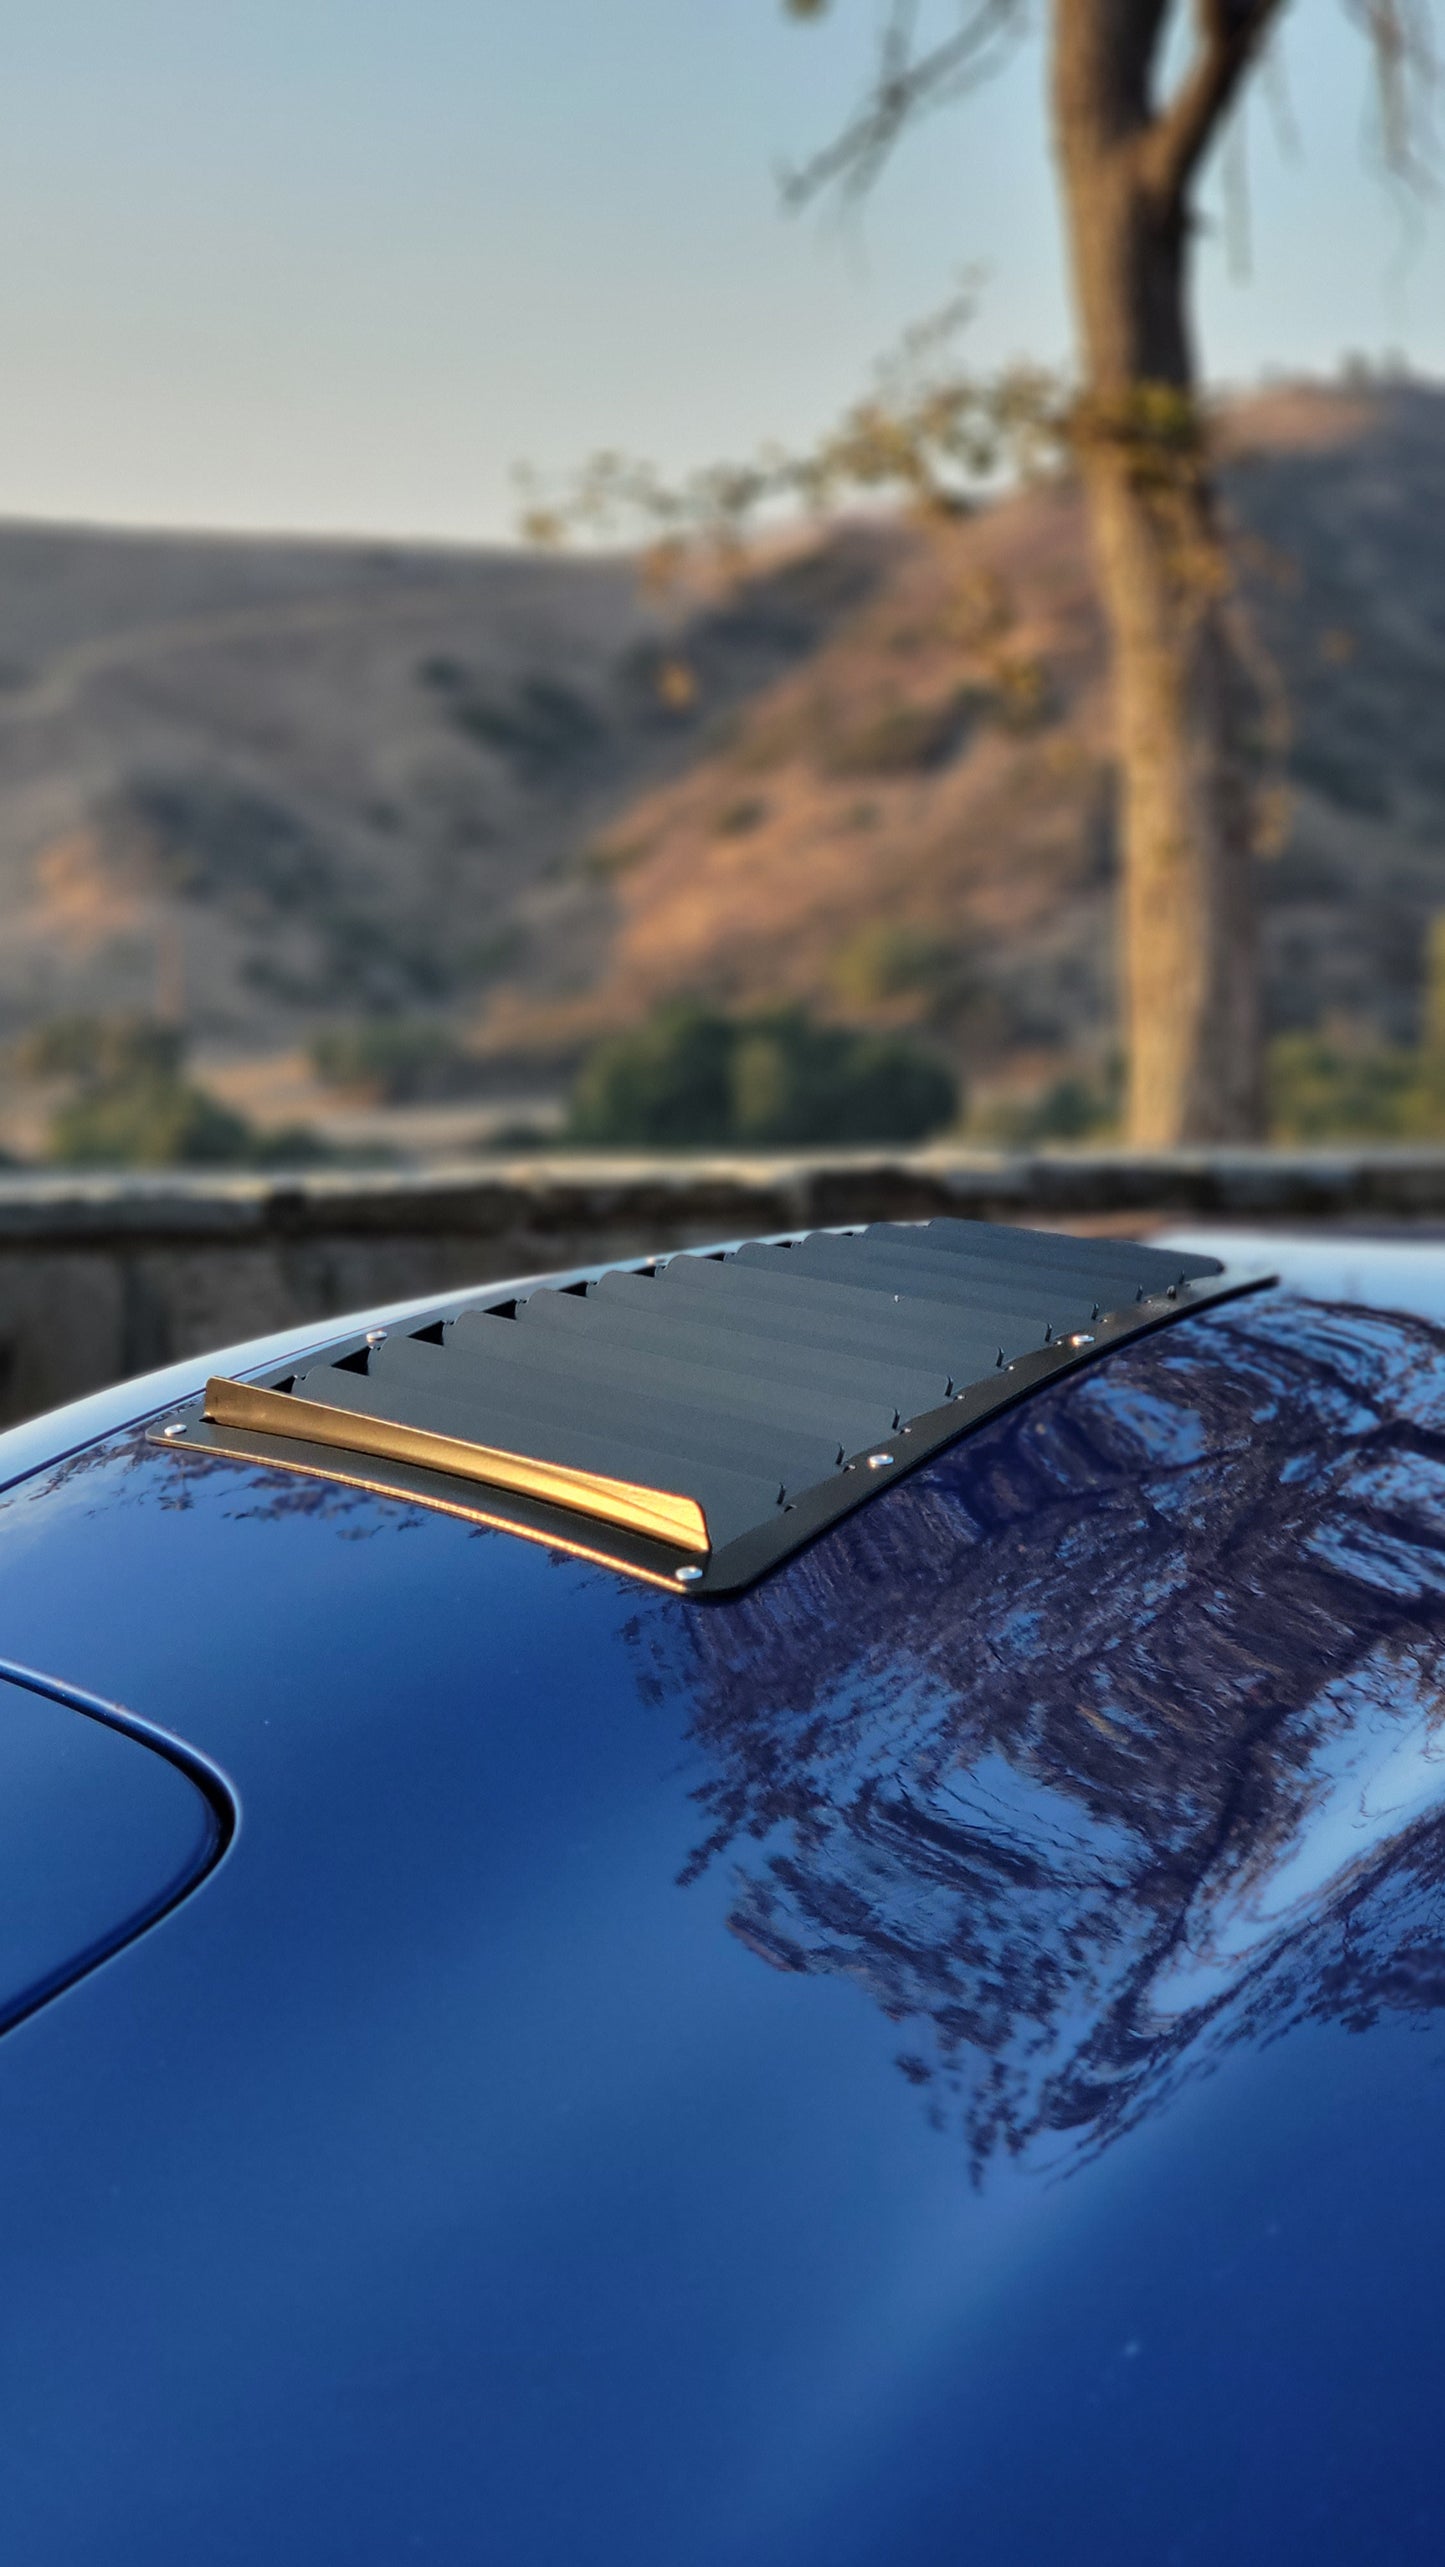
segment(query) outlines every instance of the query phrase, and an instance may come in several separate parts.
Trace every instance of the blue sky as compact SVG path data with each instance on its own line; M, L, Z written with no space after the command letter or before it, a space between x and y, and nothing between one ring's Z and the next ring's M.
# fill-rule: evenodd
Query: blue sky
M648 454L674 469L825 425L906 321L938 305L965 264L988 272L975 356L1064 355L1068 329L1036 38L993 86L912 138L859 220L779 214L775 168L829 135L859 93L879 0L840 0L821 26L785 21L776 0L196 0L12 0L0 10L0 346L0 512L127 522L495 538L511 530L516 460L559 469L605 443ZM1238 382L1271 370L1332 371L1343 351L1401 350L1419 369L1445 375L1445 207L1412 217L1371 168L1366 55L1338 0L1294 0L1281 45L1298 155L1283 151L1260 98L1248 119L1254 274L1232 278L1217 233L1202 250L1202 337L1211 373Z

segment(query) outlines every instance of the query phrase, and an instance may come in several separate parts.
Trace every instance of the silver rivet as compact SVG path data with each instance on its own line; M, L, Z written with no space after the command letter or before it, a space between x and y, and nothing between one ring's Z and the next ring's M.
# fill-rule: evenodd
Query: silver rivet
M1090 1332L1077 1332L1068 1338L1068 1342L1073 1348L1093 1344L1096 1340Z
M678 1568L675 1573L676 1578L679 1582L691 1584L700 1580L703 1575L702 1569L694 1565L686 1565Z
M366 1333L366 1343L370 1348L385 1343L388 1332L384 1329L374 1329Z
M868 1456L868 1466L871 1470L891 1465L895 1458L893 1454L884 1452Z
M172 1422L163 1429L163 1437L168 1440L178 1438L184 1431L184 1426L182 1422Z

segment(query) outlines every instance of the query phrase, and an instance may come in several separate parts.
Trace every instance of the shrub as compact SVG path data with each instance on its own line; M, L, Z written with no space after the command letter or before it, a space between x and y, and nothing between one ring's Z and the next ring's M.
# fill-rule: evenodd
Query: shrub
M933 771L947 763L958 753L986 707L980 691L965 686L941 701L930 703L894 703L874 710L849 728L826 739L821 758L825 771L837 777L904 776Z
M196 902L245 900L274 912L324 909L335 898L335 862L328 848L316 838L307 819L283 802L215 777L182 773L154 773L135 780L107 806L106 817L126 842L140 844L164 887Z
M184 1037L179 1030L145 1018L109 1018L80 1014L57 1017L33 1032L18 1046L18 1063L23 1073L33 1077L68 1077L103 1085L150 1079L163 1080L178 1077L184 1052Z
M478 690L455 691L444 685L452 721L478 744L504 758L525 780L541 784L590 760L604 739L604 726L596 710L576 688L541 673L524 679L507 696L490 697Z
M1379 1044L1356 1045L1315 1032L1280 1035L1270 1046L1268 1064L1271 1134L1276 1140L1321 1141L1337 1138L1399 1138L1428 1126L1432 1120L1420 1054Z
M951 1122L960 1110L957 1082L944 1065L909 1042L813 1024L801 1010L781 1010L732 1019L689 1004L662 1009L648 1024L597 1046L577 1082L566 1138L579 1144L667 1148L718 1146L764 1147L915 1141Z
M58 1019L29 1038L23 1049L24 1063L33 1075L64 1075L75 1081L75 1092L53 1118L49 1138L49 1157L68 1165L124 1166L300 1164L329 1156L322 1142L302 1127L263 1134L183 1075L185 1040L179 1030L142 1019L76 1017Z
M318 1076L329 1086L375 1103L401 1104L456 1095L469 1084L469 1064L453 1033L429 1020L388 1015L325 1030L311 1045L311 1059Z
M956 948L947 940L927 930L908 925L879 923L862 930L839 949L832 958L830 977L841 1001L856 1009L866 1009L906 997L940 998L959 977L960 959Z
M610 839L604 836L591 842L582 852L579 865L584 875L596 880L610 880L629 870L644 859L651 852L652 840L645 836L636 838Z
M993 1145L1012 1150L1106 1138L1116 1132L1123 1097L1123 1057L1115 1055L1097 1074L1065 1073L1032 1097L999 1098L978 1118L977 1137Z
M51 1156L61 1163L119 1166L244 1163L253 1155L251 1127L240 1117L174 1073L142 1073L90 1086L56 1115L51 1131Z
M598 1045L583 1068L573 1095L567 1137L584 1143L673 1148L723 1143L731 1137L731 1054L733 1030L722 1018L685 1006L662 1011L646 1025Z
M768 816L768 803L760 796L746 795L738 797L724 805L718 813L714 824L716 834L726 836L747 835L761 826Z

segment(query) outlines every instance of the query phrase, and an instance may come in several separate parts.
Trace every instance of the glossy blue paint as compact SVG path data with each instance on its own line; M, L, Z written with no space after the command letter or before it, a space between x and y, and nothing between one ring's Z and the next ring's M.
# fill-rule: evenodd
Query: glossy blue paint
M1434 2561L1440 2544L1445 2221L1445 1339L1424 1322L1313 1309L1276 1294L1179 1322L1001 1418L734 1601L698 1607L449 1519L116 1437L0 1495L0 1651L179 1735L226 1776L242 1818L227 1858L164 1920L0 2040L0 2540L36 2567L498 2559L511 2567L873 2567L874 2562Z
M0 2030L11 2024L139 1931L197 1880L219 1851L224 1821L203 1790L178 1765L95 1713L0 1676Z

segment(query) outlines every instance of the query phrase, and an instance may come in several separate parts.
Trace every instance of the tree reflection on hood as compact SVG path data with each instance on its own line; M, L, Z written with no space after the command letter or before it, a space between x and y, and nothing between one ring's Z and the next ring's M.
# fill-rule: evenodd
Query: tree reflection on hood
M941 2126L962 2125L976 2172L999 2146L1062 2163L1107 2144L1227 2041L1262 2037L1310 2014L1365 2025L1381 2010L1445 2003L1445 1342L1426 1323L1266 1296L1185 1320L1030 1400L871 1504L741 1600L641 1620L665 1688L686 1687L711 1773L698 1792L706 1827L687 1877L724 1858L734 1865L731 1930L776 1968L854 1978L905 2031L900 2061Z

